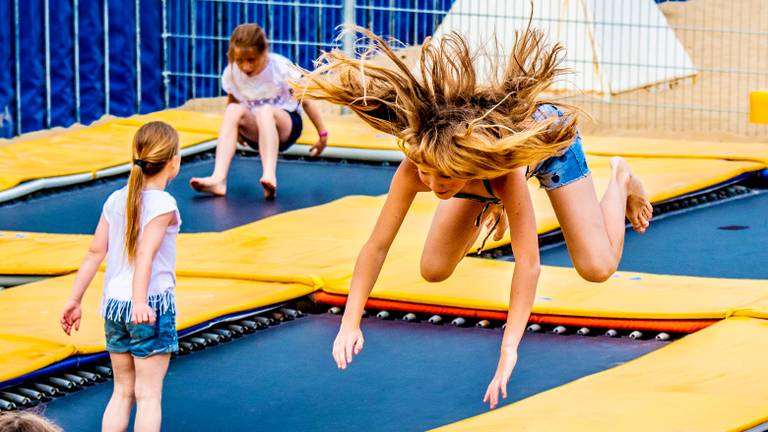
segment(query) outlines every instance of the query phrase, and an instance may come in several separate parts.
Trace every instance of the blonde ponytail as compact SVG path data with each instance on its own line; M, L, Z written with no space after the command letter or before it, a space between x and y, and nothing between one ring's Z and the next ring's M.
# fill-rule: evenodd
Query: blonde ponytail
M136 248L141 227L142 195L146 176L154 176L164 169L166 165L179 152L179 143L178 134L174 128L163 122L155 121L143 125L134 136L132 153L133 157L133 165L129 176L126 209L125 247L129 262L133 262L136 255Z

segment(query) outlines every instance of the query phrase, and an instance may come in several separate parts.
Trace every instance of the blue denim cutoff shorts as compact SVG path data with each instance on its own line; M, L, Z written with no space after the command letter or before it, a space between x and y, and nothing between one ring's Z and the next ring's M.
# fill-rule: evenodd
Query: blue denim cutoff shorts
M585 177L590 174L585 155L583 151L581 138L578 130L571 146L566 149L562 154L550 157L541 162L532 169L529 168L526 174L527 178L535 176L538 180L542 188L546 190L552 190L566 185ZM555 114L562 116L562 112L554 106L546 104L541 106L537 112L537 120L545 118Z
M135 324L131 322L114 321L109 319L105 320L106 347L108 352L121 353L131 353L134 357L143 358L162 353L173 353L178 351L178 337L176 329L176 320L175 313L170 312L159 315L153 325L147 323L141 324Z

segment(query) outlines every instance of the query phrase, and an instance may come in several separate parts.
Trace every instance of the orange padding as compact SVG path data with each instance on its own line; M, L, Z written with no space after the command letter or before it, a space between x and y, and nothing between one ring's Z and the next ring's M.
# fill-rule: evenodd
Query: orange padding
M660 331L678 333L692 333L707 327L719 321L717 320L696 319L686 320L619 319L532 314L529 319L531 323L624 330L635 330ZM469 309L465 308L447 307L389 300L369 299L366 304L366 308L372 309L395 310L418 313L425 313L504 321L508 318L506 312ZM314 300L318 303L340 306L345 306L347 296L327 293L320 291L314 294Z

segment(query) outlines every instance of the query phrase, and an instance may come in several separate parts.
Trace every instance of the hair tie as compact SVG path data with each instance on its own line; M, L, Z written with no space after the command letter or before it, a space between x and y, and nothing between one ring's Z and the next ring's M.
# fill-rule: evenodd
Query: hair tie
M146 165L146 161L139 159L134 159L133 161L134 165L138 166L142 169L145 169L147 164Z

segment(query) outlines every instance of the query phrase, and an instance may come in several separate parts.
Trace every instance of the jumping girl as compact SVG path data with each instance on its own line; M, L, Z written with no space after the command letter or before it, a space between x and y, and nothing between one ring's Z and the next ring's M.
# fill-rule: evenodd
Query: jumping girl
M123 431L127 429L133 404L137 405L135 428L142 431L159 431L161 423L161 399L163 382L172 353L179 349L176 329L175 280L176 239L181 220L175 199L165 191L166 185L179 173L180 163L178 133L170 126L161 122L152 122L140 127L133 140L133 164L127 186L112 193L107 199L90 248L78 271L70 297L61 315L61 326L67 334L79 329L81 318L81 300L102 261L107 258L102 305L102 314L105 320L106 349L109 353L114 374L114 391L103 415L102 431Z
M517 360L517 350L533 305L540 268L538 241L533 208L526 180L535 175L551 200L576 269L583 278L596 282L605 281L617 268L622 254L626 216L637 232L645 232L653 211L641 184L621 157L612 158L610 182L602 199L598 200L577 129L575 108L540 98L542 92L561 74L561 45L546 46L542 32L529 29L518 34L513 52L488 85L480 85L472 63L479 57L470 51L464 38L454 33L437 40L426 40L421 50L417 73L404 64L380 37L358 27L372 42L368 54L357 60L337 50L323 55L319 66L298 89L313 98L347 106L375 129L395 135L406 157L394 175L388 195L372 233L358 256L340 329L333 345L333 356L339 368L344 369L362 349L364 340L360 327L362 311L376 281L390 247L417 193L432 191L440 200L424 246L420 266L422 277L431 283L447 279L475 242L484 220L498 238L507 225L516 264L512 276L508 317L497 368L483 399L493 408L499 403L499 393L506 398L506 386ZM383 65L369 54L382 53L391 65Z
M239 140L259 151L263 170L260 182L266 199L271 200L276 197L277 185L276 170L278 153L287 150L301 135L303 126L300 106L304 108L318 132L318 140L309 152L313 156L318 156L326 146L328 135L317 107L311 100L304 100L301 104L293 98L292 90L288 82L299 78L298 72L289 60L278 54L269 52L267 39L262 28L256 24L242 24L235 28L231 36L228 55L229 63L222 73L222 87L228 95L227 105L219 132L214 171L209 177L191 179L190 186L196 190L217 195L226 195L228 171Z

